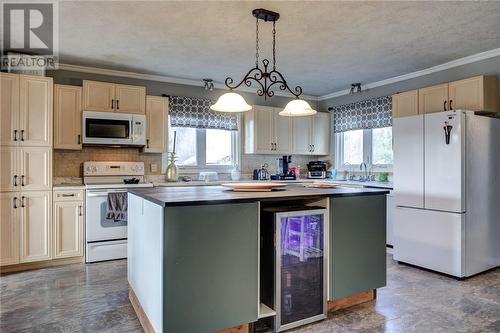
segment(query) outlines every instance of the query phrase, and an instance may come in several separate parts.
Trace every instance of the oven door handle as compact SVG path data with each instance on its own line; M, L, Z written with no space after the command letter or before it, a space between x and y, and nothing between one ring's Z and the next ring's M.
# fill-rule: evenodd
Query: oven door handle
M89 197L93 197L106 196L110 193L126 193L129 191L125 191L121 190L123 191L87 191L87 196Z

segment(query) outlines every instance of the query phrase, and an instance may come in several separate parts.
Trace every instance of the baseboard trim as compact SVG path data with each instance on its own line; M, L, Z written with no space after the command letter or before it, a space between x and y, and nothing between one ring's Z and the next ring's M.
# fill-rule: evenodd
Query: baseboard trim
M153 327L142 307L132 287L129 284L129 299L131 303L145 333L156 333L156 332Z
M60 266L64 265L80 263L84 262L84 256L80 257L76 257L57 259L44 261L24 263L5 266L0 267L0 275L4 275L9 274L32 270Z
M376 289L373 290L346 297L336 300L328 301L327 306L329 312L337 311L343 309L348 308L353 306L371 301L376 299Z

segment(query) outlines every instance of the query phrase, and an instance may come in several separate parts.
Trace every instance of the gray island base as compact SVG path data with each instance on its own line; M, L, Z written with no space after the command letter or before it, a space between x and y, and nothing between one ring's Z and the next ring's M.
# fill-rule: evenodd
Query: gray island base
M348 304L374 298L376 289L386 285L385 226L387 190L351 188L346 187L330 189L306 188L300 185L289 185L285 191L259 192L233 192L217 186L169 188L135 189L129 192L128 245L128 277L131 301L146 332L187 333L209 333L235 328L230 332L248 332L250 325L266 317L272 318L277 314L271 303L263 304L261 274L261 230L263 211L272 207L318 207L327 212L325 223L325 309L335 310Z

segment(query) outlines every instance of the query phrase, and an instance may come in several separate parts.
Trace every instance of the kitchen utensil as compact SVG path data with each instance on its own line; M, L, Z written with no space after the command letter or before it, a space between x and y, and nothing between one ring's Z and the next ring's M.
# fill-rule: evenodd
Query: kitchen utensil
M236 192L268 192L277 189L283 188L287 186L287 184L279 183L273 183L269 182L263 183L252 182L250 183L230 183L222 184L222 186L230 189Z

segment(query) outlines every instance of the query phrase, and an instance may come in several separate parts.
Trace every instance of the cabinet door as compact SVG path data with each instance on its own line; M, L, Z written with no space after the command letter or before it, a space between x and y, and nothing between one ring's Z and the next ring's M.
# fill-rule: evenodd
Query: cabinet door
M330 114L325 112L320 112L312 117L312 121L313 125L311 134L312 138L311 140L313 147L313 155L329 155L330 151L330 130L331 132Z
M392 96L392 110L393 118L412 116L419 115L418 104L418 90L413 90L405 92L396 94Z
M20 171L20 187L23 191L32 190L50 190L52 186L52 148L34 147L23 147L20 151L20 164L21 162Z
M18 213L20 204L16 197L17 193L0 193L0 266L6 265L19 264L19 228Z
M292 117L292 148L293 154L311 155L312 153L311 133L312 127L312 117L305 116L307 117Z
M93 81L83 80L83 110L89 111L110 112L114 112L115 100L115 85L111 83Z
M82 94L82 88L77 86L55 85L54 94L54 148L59 149L81 150L82 148L81 139L82 123L82 108L81 104Z
M67 202L54 202L54 220L53 241L54 247L54 258L64 258L82 256L83 254L83 202L79 201Z
M253 112L255 112L255 126L254 133L255 146L256 148L255 153L274 153L274 147L273 124L273 118L274 116L272 108L257 106Z
M116 97L115 111L124 113L145 114L146 92L144 87L140 86L124 85L120 85L115 85Z
M477 76L475 77L449 83L449 100L450 106L454 109L460 109L476 111L484 111L497 112L498 87L496 78L494 77Z
M17 145L19 137L19 75L16 74L0 73L0 129L0 145Z
M292 121L291 117L281 116L278 113L283 109L279 108L274 110L273 115L273 141L275 144L275 152L278 154L292 154Z
M53 83L52 78L34 76L20 75L20 120L20 144L24 146L52 146L53 126Z
M424 114L429 113L440 112L449 110L448 99L448 83L434 86L421 89L420 88L418 92L419 98L418 106L419 104L419 114Z
M20 172L18 164L18 148L10 147L0 146L0 191L15 191L20 188Z
M168 128L167 123L168 107L167 98L155 96L146 96L146 120L147 132L146 145L143 152L156 153L164 153L167 149L167 140L168 134L167 132Z
M30 192L20 192L21 206L21 227L20 232L21 246L20 263L46 260L51 259L51 231L52 209L52 196L50 191L34 191Z

